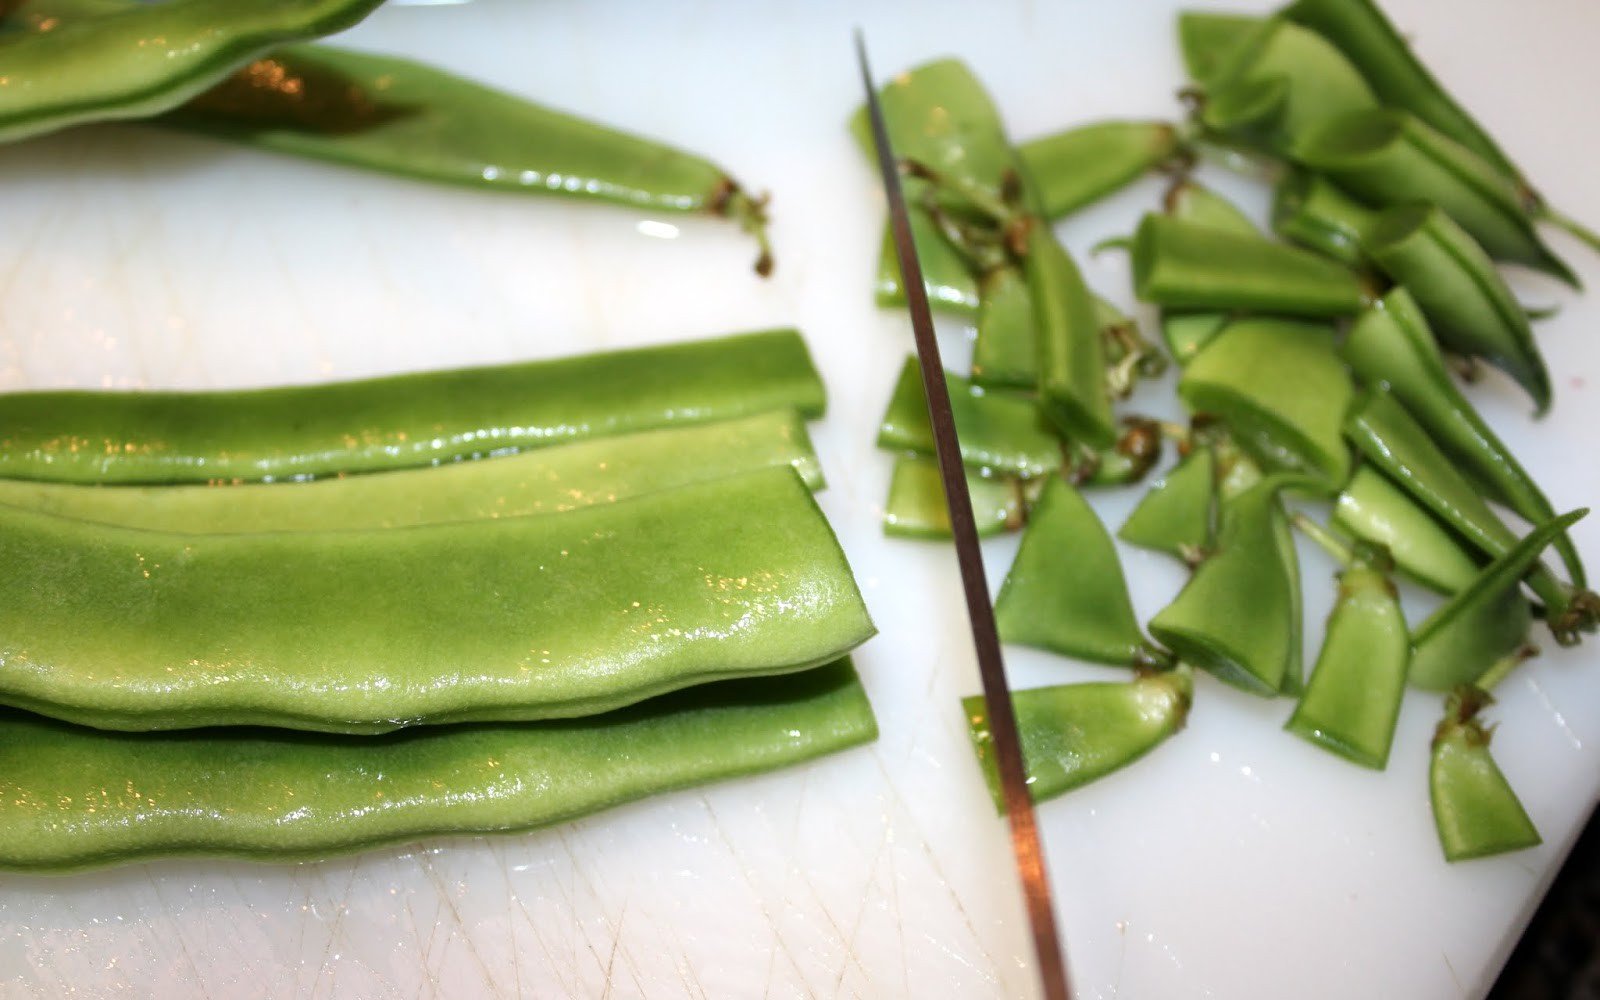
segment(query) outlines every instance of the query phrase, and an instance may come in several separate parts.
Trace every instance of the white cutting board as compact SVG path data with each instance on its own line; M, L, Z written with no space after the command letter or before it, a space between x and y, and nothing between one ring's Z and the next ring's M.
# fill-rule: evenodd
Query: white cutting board
M1098 117L1172 116L1180 77L1171 4L680 3L478 0L468 5L388 7L347 36L349 44L408 53L561 106L709 153L773 193L778 274L765 283L747 273L753 248L726 225L432 187L129 128L86 129L0 151L0 388L259 385L518 359L790 323L806 330L833 401L815 436L832 486L824 496L882 632L857 657L883 729L878 744L783 773L662 797L528 835L434 841L306 866L170 861L63 878L0 876L0 996L421 997L1017 997L1037 991L1007 843L973 766L957 699L977 688L951 552L941 545L886 541L877 529L890 461L870 444L894 374L910 343L905 318L872 309L868 293L883 212L876 182L842 129L859 96L849 28L864 26L880 77L946 52L964 55L992 90L1018 140ZM1600 641L1574 653L1549 653L1502 686L1495 753L1547 840L1538 850L1450 867L1441 860L1426 804L1426 747L1440 699L1408 694L1388 774L1366 773L1279 731L1291 703L1255 699L1200 677L1190 727L1142 764L1039 810L1078 995L1103 998L1474 997L1485 991L1600 792ZM1454 4L1389 0L1425 58L1564 209L1600 223L1600 133L1594 126L1600 8L1589 0ZM1561 509L1600 500L1591 429L1600 421L1600 303L1532 279L1517 282L1526 299L1563 307L1538 330L1557 385L1554 415L1535 427L1521 398L1496 376L1476 396ZM1153 181L1061 227L1074 250L1128 228L1159 193ZM1140 614L1152 615L1181 583L1181 572L1156 555L1126 554ZM1017 650L1010 661L1017 686L1117 675ZM1311 651L1329 602L1329 562L1305 550ZM1125 261L1111 253L1085 265L1091 284L1130 305ZM1600 263L1567 239L1552 237L1594 287ZM1600 517L1578 526L1579 547L1600 568ZM1212 170L1218 185L1262 211L1265 193ZM997 587L1015 541L989 544L991 583ZM1128 490L1096 501L1117 524L1136 495ZM1165 388L1140 394L1138 409L1172 414ZM947 351L964 366L963 329L945 324Z

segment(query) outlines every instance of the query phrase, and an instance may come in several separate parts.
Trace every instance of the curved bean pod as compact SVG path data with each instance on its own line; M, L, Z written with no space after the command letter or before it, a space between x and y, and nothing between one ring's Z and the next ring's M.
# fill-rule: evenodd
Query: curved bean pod
M0 754L9 762L0 778L0 868L33 872L66 872L174 855L224 856L274 862L309 860L438 835L516 831L551 825L661 792L785 767L870 741L878 734L872 711L848 658L827 666L782 677L701 686L598 717L563 722L429 727L382 736L347 737L255 730L146 734L99 732L0 709Z
M410 724L568 717L593 714L708 680L800 670L838 658L874 631L836 539L803 483L789 469L771 469L551 516L476 521L393 530L201 536L110 527L0 507L0 552L10 570L0 582L1 702L101 728L144 729L263 724L332 732L380 732Z
M412 467L688 423L711 421L788 407L812 418L824 411L825 390L798 332L790 329L500 366L404 374L356 381L233 391L33 391L0 395L0 477L72 482L143 483L273 480Z

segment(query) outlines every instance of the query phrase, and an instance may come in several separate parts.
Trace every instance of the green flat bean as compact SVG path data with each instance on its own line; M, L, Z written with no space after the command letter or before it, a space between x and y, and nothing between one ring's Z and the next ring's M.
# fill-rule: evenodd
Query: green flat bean
M924 455L898 455L895 459L883 521L884 534L894 537L944 539L951 537L949 510L945 500L941 473L936 458ZM1028 494L1034 488L1024 481L1008 476L986 476L968 471L966 481L979 537L989 537L1021 528L1026 520Z
M1356 268L1364 264L1361 247L1376 217L1376 213L1352 199L1323 177L1305 170L1292 170L1285 175L1276 188L1272 214L1273 229L1282 238L1323 254L1349 267Z
M1474 481L1533 524L1554 518L1555 510L1537 485L1451 380L1420 307L1404 288L1395 288L1356 319L1339 352L1363 382L1384 385ZM1570 538L1563 536L1555 544L1574 584L1585 586L1584 567Z
M1292 650L1298 634L1293 596L1290 592L1276 520L1283 517L1277 494L1286 482L1283 477L1268 477L1223 504L1215 552L1202 562L1178 596L1148 623L1151 635L1185 662L1209 671L1225 682L1258 695L1272 697L1288 686L1291 663L1299 663Z
M1036 477L1059 468L1063 463L1062 443L1049 429L1033 400L975 389L967 379L946 372L954 420L965 466L1026 478ZM920 369L914 357L907 357L880 425L877 443L880 448L926 455L935 453Z
M1043 217L1054 221L1103 198L1178 157L1182 147L1177 131L1171 123L1152 121L1104 121L1076 127L1022 144L1016 152L1033 184Z
M214 87L158 120L162 124L288 154L444 183L599 200L647 210L710 214L734 218L763 244L757 272L770 273L763 199L751 197L724 169L702 157L564 113L414 61L309 44L277 50L250 63Z
M909 213L909 220L924 279L925 289L931 308L956 315L969 316L979 313L981 306L980 282L968 257L942 234L937 223L924 212L913 208ZM883 308L902 308L906 302L906 293L902 283L898 255L890 226L885 222L874 285L874 303Z
M1492 729L1481 724L1475 714L1491 700L1481 691L1470 689L1451 696L1432 742L1429 778L1430 797L1437 831L1447 862L1456 862L1533 847L1541 843L1541 837L1489 752Z
M1135 665L1151 658L1134 612L1115 547L1095 513L1077 491L1056 477L1050 479L1030 516L1016 558L1002 583L994 605L995 621L1002 641L1044 649L1085 660L1116 665Z
M993 269L983 275L980 284L980 302L971 365L971 376L974 384L986 387L1030 389L1036 385L1038 373L1038 349L1031 292L1020 268L1009 265Z
M1023 264L1034 319L1038 354L1038 405L1062 437L1096 449L1112 446L1116 438L1106 377L1105 353L1094 301L1077 267L1046 225L1030 226L1027 252Z
M1183 178L1170 185L1163 199L1163 210L1167 216L1187 223L1205 226L1244 236L1259 237L1260 233L1254 222L1234 205L1210 189L1188 178Z
M1141 675L1128 682L1070 684L1014 691L1012 698L1024 757L1030 797L1039 803L1112 773L1140 758L1183 727L1192 701L1192 676L1187 668L1180 666L1172 670ZM981 697L963 698L973 745L997 809L1003 811L1003 798L985 706Z
M12 141L91 121L149 117L175 107L221 80L235 68L283 44L328 34L353 26L379 5L375 0L170 0L164 3L30 3L25 16L10 19L15 30L0 36L0 136L0 141Z
M1547 411L1551 400L1550 377L1533 338L1530 321L1482 249L1448 215L1434 207L1411 204L1382 212L1371 228L1365 248L1371 259L1414 297L1441 342L1462 354L1483 358L1515 380L1533 398L1539 415Z
M397 375L357 381L234 391L38 391L0 394L0 477L75 482L156 483L286 479L411 467L681 424L710 421L789 407L809 418L823 413L825 390L797 331L790 329L510 365Z
M848 658L788 676L704 685L597 717L558 722L430 727L375 737L347 737L261 730L134 734L93 731L0 709L0 754L8 763L0 777L0 869L60 873L172 855L227 856L263 861L309 860L437 835L525 830L557 823L661 792L790 766L875 739L878 728Z
M107 487L0 479L0 503L60 516L156 531L205 534L381 528L558 513L772 466L793 468L810 489L822 489L821 471L802 420L794 411L777 411L708 424L672 427L542 449L533 452L428 468L324 479L306 483L140 487Z
M1526 643L1532 621L1527 602L1521 595L1519 582L1537 562L1540 553L1569 526L1586 515L1587 510L1575 511L1539 526L1484 567L1469 585L1456 593L1417 628L1412 641L1411 684L1427 689L1450 690L1459 684L1477 681L1490 667Z
M1179 11L1177 20L1179 47L1188 77L1203 85L1228 65L1235 49L1264 24L1264 19L1252 16L1197 10Z
M1173 359L1181 366L1185 366L1219 333L1228 325L1230 317L1226 312L1176 312L1164 311L1161 318L1161 326L1163 338Z
M1326 119L1302 134L1290 153L1297 162L1324 174L1355 197L1379 209L1425 201L1436 205L1464 230L1495 260L1515 262L1551 275L1577 288L1580 284L1575 274L1540 241L1512 185L1474 154L1407 113L1390 109L1369 109Z
M1364 544L1357 546L1354 559L1339 576L1339 590L1313 674L1285 729L1366 767L1382 770L1386 766L1402 699L1410 653L1408 633L1396 592L1389 578L1390 559L1383 549Z
M1217 483L1216 461L1211 448L1195 447L1166 477L1150 488L1118 531L1118 537L1131 544L1171 554L1190 566L1198 565L1211 548L1213 540Z
M1452 594L1469 585L1478 572L1478 566L1439 521L1381 473L1364 464L1358 468L1337 499L1334 510L1334 523L1356 537L1387 547L1400 570L1425 586L1444 594Z
M1350 474L1351 458L1341 434L1353 396L1353 384L1334 351L1332 329L1320 325L1264 318L1234 320L1191 361L1179 381L1178 391L1191 412L1213 414L1226 420L1240 444L1270 468L1302 472L1318 478L1329 493L1341 487Z
M873 628L837 542L806 487L790 469L770 469L561 514L370 531L187 536L112 527L0 506L0 551L8 568L0 601L0 702L101 728L146 729L262 724L336 732L378 732L414 723L521 720L594 714L692 684L747 674L792 672L835 659L871 635Z
M1134 287L1139 300L1174 309L1205 311L1241 310L1311 317L1354 315L1370 298L1361 280L1350 270L1310 252L1257 237L1244 236L1147 213L1135 234L1133 250Z

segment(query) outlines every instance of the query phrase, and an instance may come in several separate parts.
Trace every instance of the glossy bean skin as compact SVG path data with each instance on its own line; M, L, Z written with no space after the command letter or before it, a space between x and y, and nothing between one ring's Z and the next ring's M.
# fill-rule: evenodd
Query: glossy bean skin
M965 466L1029 479L1059 468L1063 461L1062 444L1046 424L1033 400L975 389L967 379L947 372L953 414ZM926 455L935 453L920 369L915 358L909 356L902 368L879 429L877 443L880 448Z
M1440 522L1406 492L1370 466L1361 465L1335 500L1334 523L1356 537L1386 547L1400 570L1414 580L1442 594L1453 594L1469 585L1479 572L1477 564Z
M1386 106L1402 108L1469 149L1509 178L1519 178L1519 172L1489 135L1449 94L1413 53L1407 41L1372 0L1296 0L1284 9L1283 16L1316 32L1338 48L1361 73Z
M905 538L946 539L951 538L951 524L938 462L932 455L896 455L882 526L886 536ZM1007 476L988 476L968 471L966 480L978 537L989 537L1020 529L1027 519L1027 503L1030 493L1038 488L1022 480Z
M1251 311L1317 318L1354 315L1370 298L1360 279L1346 268L1312 253L1254 236L1239 235L1150 213L1144 217L1134 237L1133 260L1135 293L1140 300L1170 309L1204 311Z
M1454 862L1495 855L1537 846L1542 838L1489 752L1492 729L1477 721L1477 712L1491 701L1486 693L1467 687L1452 695L1432 741L1429 777L1430 799L1440 843L1447 861Z
M1448 374L1423 313L1413 297L1403 287L1392 290L1356 319L1340 348L1340 355L1366 384L1382 384L1427 429L1432 439L1454 458L1476 483L1533 524L1552 519L1556 513L1541 489L1479 415ZM1555 544L1574 584L1585 586L1584 567L1570 538L1563 537Z
M1043 649L1086 660L1117 665L1132 665L1146 658L1146 647L1114 546L1097 515L1078 492L1059 478L1050 478L1029 518L1016 558L1001 585L994 607L997 628L1002 641Z
M1287 173L1276 187L1272 212L1272 228L1282 238L1323 254L1351 268L1359 268L1365 261L1360 248L1378 214L1351 198L1326 179L1307 171L1295 170Z
M698 686L597 717L558 722L428 727L381 736L354 737L244 729L189 733L128 734L91 730L0 709L0 754L9 762L0 778L0 869L43 873L66 872L169 856L217 856L276 862L311 860L444 834L518 831L566 821L648 795L789 766L875 739L878 728L848 658L788 676Z
M0 141L12 141L90 121L145 118L173 108L218 82L237 67L278 46L335 32L356 24L379 5L377 0L182 0L159 4L58 2L32 4L9 22L17 29L0 36L0 63L7 70L0 80Z
M1025 762L1030 796L1039 803L1109 774L1139 759L1183 727L1192 699L1192 676L1187 668L1181 666L1169 671L1143 674L1128 682L1071 684L1014 691L1012 695ZM975 696L963 699L973 745L997 809L1003 811L1003 796L983 699Z
M593 714L708 680L800 670L837 658L871 635L874 630L835 538L804 484L787 468L764 470L560 514L369 531L190 536L107 526L0 507L0 548L8 565L0 628L9 659L0 680L0 701L69 721L130 730L261 724L331 732L373 733L412 724L570 717Z
M1410 656L1409 636L1396 591L1389 578L1390 560L1384 550L1363 544L1357 548L1353 562L1340 573L1337 598L1311 678L1285 728L1315 744L1366 767L1381 770L1386 766L1402 699Z
M1531 224L1514 187L1474 154L1408 114L1390 109L1373 109L1328 119L1303 134L1290 153L1295 161L1326 176L1356 198L1378 209L1420 202L1434 203L1464 230L1495 260L1517 263L1547 273L1577 288L1577 276L1544 245Z
M411 60L309 44L280 49L256 59L214 87L159 119L159 123L282 153L450 184L606 201L645 210L711 214L732 217L760 236L765 210L723 168L698 155L570 115ZM767 274L772 262L764 258L756 269Z
M1094 302L1076 265L1046 225L1031 225L1023 267L1034 317L1038 356L1037 404L1062 437L1097 449L1111 446L1116 439L1106 378L1106 357Z
M822 489L821 471L802 419L792 411L775 411L743 418L579 442L519 454L429 468L323 479L305 483L136 487L107 487L0 479L0 504L23 507L59 516L147 530L199 534L372 529L559 513L767 467L791 467L811 489Z
M686 423L723 419L788 407L813 418L824 410L826 393L797 330L772 331L509 365L396 375L363 380L249 390L112 392L65 390L18 392L0 396L0 477L117 484L277 480L414 467Z
M1457 685L1477 681L1485 671L1526 642L1531 620L1526 599L1521 596L1520 583L1552 540L1588 513L1580 509L1539 526L1481 569L1470 585L1455 594L1418 627L1413 638L1411 682L1418 687L1448 691Z
M1154 484L1141 500L1118 531L1118 537L1131 544L1167 553L1191 566L1197 564L1212 547L1215 526L1215 497L1217 490L1216 460L1210 447L1196 447L1162 480Z
M1105 121L1079 126L1021 144L1016 152L1033 184L1043 218L1057 220L1105 197L1178 157L1181 146L1177 131L1170 123L1154 121Z
M1352 460L1341 434L1354 392L1350 378L1334 351L1331 328L1316 324L1264 318L1245 318L1229 324L1186 366L1177 390L1191 412L1213 414L1226 420L1240 444L1271 469L1301 472L1320 479L1328 493L1337 490L1349 476Z
M1283 480L1271 476L1223 504L1215 553L1202 562L1181 592L1148 623L1151 635L1185 662L1211 672L1225 682L1257 695L1272 697L1285 688L1292 663L1299 663L1291 648L1296 640L1298 611L1289 588L1277 522L1285 517L1277 495Z
M1365 248L1372 260L1413 296L1440 342L1460 353L1484 359L1514 379L1532 397L1539 415L1547 411L1551 400L1550 379L1526 315L1485 253L1460 226L1438 208L1414 205L1385 210L1372 225Z

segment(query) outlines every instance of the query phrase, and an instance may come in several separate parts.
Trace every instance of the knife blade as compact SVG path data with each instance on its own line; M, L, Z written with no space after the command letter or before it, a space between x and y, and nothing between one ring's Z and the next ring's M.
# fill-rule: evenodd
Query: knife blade
M942 364L898 170L869 65L863 33L856 30L855 45L904 288L907 297L916 348L969 617L1017 871L1020 878L1045 997L1052 1000L1070 999L1065 954L1056 928L1050 880L1027 783L1018 730L1005 672Z

